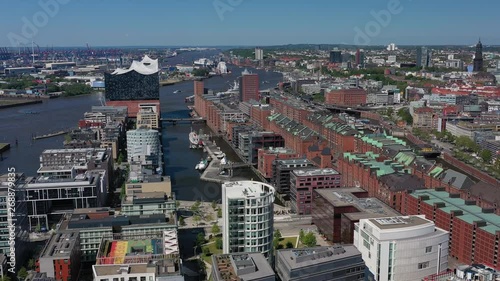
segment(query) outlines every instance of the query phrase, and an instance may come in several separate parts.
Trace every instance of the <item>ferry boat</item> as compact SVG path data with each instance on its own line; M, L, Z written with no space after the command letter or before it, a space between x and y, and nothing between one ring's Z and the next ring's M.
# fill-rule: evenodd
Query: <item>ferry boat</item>
M180 91L182 90L177 90L172 93L176 94L182 92Z

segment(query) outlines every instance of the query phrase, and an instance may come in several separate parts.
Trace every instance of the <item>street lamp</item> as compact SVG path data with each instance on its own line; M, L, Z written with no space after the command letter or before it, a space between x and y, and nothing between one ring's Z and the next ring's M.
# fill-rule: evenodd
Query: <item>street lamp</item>
M196 250L198 246L196 245L192 248L194 248L194 255L192 256L196 257L197 256L196 251Z

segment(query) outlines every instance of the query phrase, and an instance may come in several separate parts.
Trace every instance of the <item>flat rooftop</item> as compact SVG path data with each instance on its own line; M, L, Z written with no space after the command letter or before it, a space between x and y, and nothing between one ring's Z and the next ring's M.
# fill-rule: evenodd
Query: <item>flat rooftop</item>
M262 253L236 253L234 254L228 254L214 255L212 258L213 263L217 270L216 271L217 276L213 280L260 280L258 279L276 275L275 273Z
M110 276L111 277L115 277L116 275L127 274L136 274L136 275L148 273L155 273L157 280L180 281L185 281L184 276L182 276L180 270L180 266L175 262L171 260L163 260L154 262L119 265L94 265L93 269L95 276L102 277Z
M50 187L48 186L58 187L62 184L69 184L73 186L76 185L96 185L96 177L100 175L98 172L92 171L94 172L87 172L84 174L79 174L72 178L59 178L52 176L45 176L31 177L27 179L27 183L28 183L27 187L29 188L34 187L32 188L39 187Z
M55 259L70 258L71 254L79 239L79 231L64 231L66 232L55 233L51 238L46 246L43 250L40 256L42 258L53 258Z
M234 182L225 182L222 186L223 189L225 189L227 197L230 198L245 198L260 197L267 194L275 192L274 187L268 184L262 182L254 181L236 181Z
M340 173L339 172L331 168L316 169L312 168L314 169L296 169L291 172L298 177L315 176L335 175L337 175Z
M435 225L432 221L426 219L419 216L400 216L396 217L389 217L379 218L367 219L377 227L382 230L403 228L419 226L430 224Z
M321 263L333 262L339 260L358 256L361 257L361 253L352 245L334 245L336 246L317 247L297 249L288 249L278 250L277 253L279 259L286 263L288 268L293 269L312 266Z
M299 159L279 159L275 160L278 165L290 165L295 164L293 165L305 164L311 164L312 166L312 162L311 161L307 159L302 159L303 158Z
M340 188L318 189L314 191L317 193L335 207L354 206L359 212L346 213L343 215L354 221L366 218L382 217L399 216L400 214L378 199L376 198L359 198L355 196L355 193L367 193L367 191L357 187L350 188Z
M288 154L295 154L295 151L292 149L287 148L283 147L272 147L263 150L267 153L271 153Z

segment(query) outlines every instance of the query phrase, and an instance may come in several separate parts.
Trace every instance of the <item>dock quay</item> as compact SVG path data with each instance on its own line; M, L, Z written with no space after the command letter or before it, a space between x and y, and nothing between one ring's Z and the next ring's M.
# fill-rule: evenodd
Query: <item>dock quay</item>
M238 168L249 167L249 164L243 163L235 163L221 164L221 160L217 158L214 152L219 150L215 143L209 140L203 140L204 147L212 160L208 165L201 175L200 179L204 181L217 183L221 184L225 182L230 181L245 180L245 178L241 178L233 177L232 169ZM229 172L225 174L221 175L220 172L227 169Z
M0 98L0 109L4 108L8 108L20 106L36 104L42 103L44 102L40 99L35 100L31 99L20 99L22 98L10 99Z
M160 86L174 85L175 84L184 81L181 79L168 79L164 80L161 80L160 82Z
M9 150L10 148L10 144L8 143L0 143L0 153L2 153Z
M46 134L38 136L33 136L33 140L37 140L42 139L49 138L65 134L69 132L69 130L62 130L57 132Z

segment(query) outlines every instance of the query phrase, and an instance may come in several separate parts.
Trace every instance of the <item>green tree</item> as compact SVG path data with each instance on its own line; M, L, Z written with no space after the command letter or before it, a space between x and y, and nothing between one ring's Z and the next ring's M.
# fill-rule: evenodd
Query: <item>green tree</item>
M2 281L11 281L11 278L9 276L5 275L0 279Z
M303 229L300 229L299 234L299 240L301 243L303 239L305 234Z
M63 96L74 96L88 94L92 94L93 90L89 85L77 83L73 83L75 84L66 84L61 87L61 89L64 93L63 92Z
M190 208L191 211L195 213L199 212L200 210L201 203L198 199Z
M124 160L124 156L122 152L120 152L117 158L117 164L120 165Z
M215 223L212 225L212 229L211 229L213 234L217 234L220 233L220 228L217 223Z
M210 213L206 213L205 218L206 221L208 222L213 221L213 215Z
M180 216L178 221L180 226L185 226L186 224L184 217Z
M35 232L39 233L41 230L41 225L39 224L37 224L35 228Z
M209 70L205 68L201 68L197 69L194 69L192 72L193 76L200 77L204 77L208 75L209 74Z
M472 151L474 152L478 152L480 148L472 139L466 136L460 136L456 138L455 143L458 147L466 150L470 152Z
M217 202L216 201L212 201L211 206L215 212L216 208L217 210Z
M25 267L21 267L17 274L18 278L23 279L23 280L26 279L26 278L28 275L27 269Z
M195 241L195 245L199 247L200 246L206 242L204 234L201 232L199 232L197 236Z
M209 247L203 247L202 251L205 256L206 256L210 255L210 251Z
M280 242L279 238L273 238L273 247L274 249L278 249L279 244L280 246Z
M28 262L28 268L31 270L35 269L35 260L33 259L29 259Z
M386 111L386 115L390 117L393 115L394 111L395 110L391 107L387 107Z
M216 242L216 248L218 249L222 249L223 247L223 242L222 238L218 237L220 238L217 238L215 244Z
M492 159L492 154L490 150L484 149L480 152L480 156L485 163L490 163Z
M308 232L306 235L305 233L302 243L303 244L307 247L311 247L315 246L317 242L316 239L316 238L313 232Z
M273 235L274 238L281 239L282 237L282 235L279 229L276 229Z
M200 222L201 218L199 215L195 215L194 214L193 219L196 224L197 226L199 222Z
M222 210L219 208L217 211L217 216L218 218L222 218Z
M288 241L286 244L286 248L289 249L289 248L293 248L294 246L292 242Z
M176 201L175 204L176 205L176 209L178 209L180 206L180 201Z
M409 125L411 125L413 122L413 118L408 109L406 108L401 108L400 110L399 108L397 115L404 121Z

